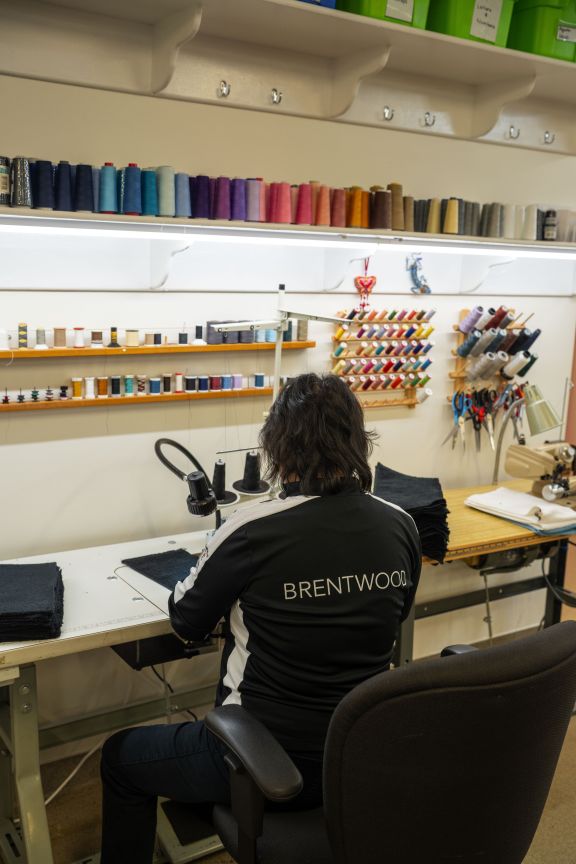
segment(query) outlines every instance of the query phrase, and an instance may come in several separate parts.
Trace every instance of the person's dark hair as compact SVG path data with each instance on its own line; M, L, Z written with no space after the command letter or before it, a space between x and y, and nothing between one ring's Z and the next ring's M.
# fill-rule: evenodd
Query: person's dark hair
M375 435L365 429L362 409L357 399L343 380L334 375L303 374L291 380L283 389L273 405L260 433L260 440L266 467L266 478L275 481L285 482L294 477L298 477L303 495L325 494L337 491L343 481L357 479L362 490L369 491L372 483L372 474L368 461Z

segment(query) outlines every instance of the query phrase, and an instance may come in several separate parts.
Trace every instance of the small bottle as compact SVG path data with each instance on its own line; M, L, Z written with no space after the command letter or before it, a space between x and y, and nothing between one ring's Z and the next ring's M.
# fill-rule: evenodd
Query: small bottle
M557 210L548 210L545 215L544 230L544 241L557 241L558 227Z

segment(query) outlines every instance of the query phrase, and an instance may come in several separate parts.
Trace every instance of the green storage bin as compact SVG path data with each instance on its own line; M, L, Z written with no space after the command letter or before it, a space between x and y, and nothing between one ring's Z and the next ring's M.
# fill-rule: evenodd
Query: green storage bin
M509 34L508 45L511 48L573 62L576 60L576 40L576 29L576 2L572 0L519 0L516 5ZM559 34L565 38L558 39ZM566 25L563 29L559 30L562 25Z
M337 0L336 9L375 18L422 29L426 28L430 0Z
M489 43L504 47L507 43L509 31L515 0L431 0L427 29L465 39Z

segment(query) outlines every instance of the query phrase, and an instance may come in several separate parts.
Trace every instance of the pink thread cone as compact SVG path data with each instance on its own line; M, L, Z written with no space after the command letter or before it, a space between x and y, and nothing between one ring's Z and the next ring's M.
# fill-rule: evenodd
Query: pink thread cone
M294 184L291 187L291 221L294 225L296 222L297 203L298 195L298 186Z
M266 214L267 212L266 220L267 222L274 223L278 221L278 194L279 184L277 183L266 184Z
M310 184L301 184L298 191L296 214L296 224L303 225L309 225L313 224L312 197L312 190Z

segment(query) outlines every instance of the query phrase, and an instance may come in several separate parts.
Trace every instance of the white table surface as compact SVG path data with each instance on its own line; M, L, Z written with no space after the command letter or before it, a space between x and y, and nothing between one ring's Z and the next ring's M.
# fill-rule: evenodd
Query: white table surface
M122 559L183 548L192 553L199 553L205 544L207 531L197 531L117 544L57 552L1 562L18 564L56 562L62 571L64 586L64 616L61 636L57 639L23 642L0 642L0 672L19 665L171 632L167 612L169 591L146 577L121 564Z

